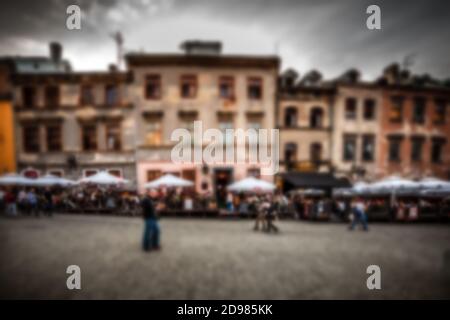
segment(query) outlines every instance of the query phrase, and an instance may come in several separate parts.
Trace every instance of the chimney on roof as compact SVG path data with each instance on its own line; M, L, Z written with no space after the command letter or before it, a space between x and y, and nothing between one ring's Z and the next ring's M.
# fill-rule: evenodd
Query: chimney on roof
M182 43L180 47L188 55L220 55L222 48L222 43L219 41L205 41L193 40L189 40Z
M62 60L62 51L63 49L61 44L57 42L51 42L49 46L50 48L50 58L53 62L58 63L60 63Z

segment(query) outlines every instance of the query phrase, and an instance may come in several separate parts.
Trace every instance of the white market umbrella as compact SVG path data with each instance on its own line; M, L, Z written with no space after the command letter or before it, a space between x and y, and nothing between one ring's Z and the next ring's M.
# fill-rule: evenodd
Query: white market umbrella
M165 187L169 188L172 187L190 187L194 185L192 181L180 178L171 174L166 174L156 179L145 184L144 187L147 189L153 189Z
M337 188L333 189L333 195L336 196L341 196L348 197L356 195L365 193L369 193L368 187L370 186L368 183L361 181L355 183L352 187L348 188Z
M85 183L89 184L106 185L117 185L129 183L129 180L124 179L111 174L105 171L101 171L93 175L81 179L77 182L82 184Z
M269 182L252 177L248 177L234 183L230 184L227 188L229 191L242 192L251 192L255 191L272 192L276 187L275 185Z
M386 178L367 186L367 189L371 190L376 189L385 189L391 191L393 191L401 189L406 189L410 190L419 188L420 184L411 180L406 179L396 176L391 176Z
M75 182L71 180L59 177L54 175L49 174L35 180L33 185L40 186L57 186L55 185L64 186L70 186L75 184Z
M435 178L424 178L419 182L420 186L421 187L425 189L450 189L450 181L447 181Z
M31 179L18 174L13 173L9 173L4 175L0 177L0 185L7 185L26 186L30 186L34 184L35 179Z

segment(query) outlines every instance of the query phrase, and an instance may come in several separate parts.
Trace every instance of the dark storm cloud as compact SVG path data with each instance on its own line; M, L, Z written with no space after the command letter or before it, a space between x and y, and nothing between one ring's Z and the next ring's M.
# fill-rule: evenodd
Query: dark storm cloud
M311 68L318 68L328 76L334 76L351 67L356 67L371 77L376 76L386 64L395 61L400 62L408 55L414 57L413 71L431 73L441 77L450 77L450 13L450 2L432 1L378 1L354 0L340 1L310 0L306 1L280 0L146 0L120 1L107 0L89 1L51 0L31 1L17 0L2 2L0 13L0 39L3 44L0 54L15 53L29 54L41 44L43 49L49 40L62 41L69 49L81 52L85 49L99 48L98 52L93 51L92 55L99 54L111 41L107 36L112 30L119 29L125 33L128 47L135 49L151 47L155 50L172 51L176 49L170 40L179 37L195 38L212 34L223 39L226 52L254 53L252 49L266 53L272 53L276 43L284 62L283 67L298 67L302 73ZM74 3L79 4L83 11L83 30L78 32L68 32L65 28L65 7ZM366 7L371 4L380 5L382 13L382 30L370 31L365 27ZM74 65L83 65L82 61L74 61ZM257 40L251 39L255 35L261 35Z

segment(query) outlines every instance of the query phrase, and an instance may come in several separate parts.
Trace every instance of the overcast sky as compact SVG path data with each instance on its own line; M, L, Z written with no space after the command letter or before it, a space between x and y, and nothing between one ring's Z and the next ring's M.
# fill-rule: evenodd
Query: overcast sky
M115 45L109 34L120 29L125 39L124 48L129 51L164 52L178 52L180 43L185 39L222 40L224 53L253 54L279 54L283 62L282 68L294 67L302 74L316 68L327 78L335 77L351 67L360 69L365 79L373 79L379 75L383 67L392 62L402 62L406 56L414 57L412 71L418 73L428 73L440 78L450 78L450 1L418 0L400 1L332 0L151 0L118 1L114 0L42 0L36 1L14 0L2 0L0 7L0 55L48 55L48 42L56 40L63 44L65 57L69 59L76 70L105 70L108 64L116 61ZM83 13L82 29L77 31L66 30L66 9L69 4L79 4ZM381 6L381 30L367 30L366 25L366 9L371 3Z

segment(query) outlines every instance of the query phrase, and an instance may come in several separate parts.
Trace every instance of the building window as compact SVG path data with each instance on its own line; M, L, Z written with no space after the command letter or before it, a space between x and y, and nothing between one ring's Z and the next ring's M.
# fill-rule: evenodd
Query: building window
M311 162L316 163L320 163L320 162L322 158L322 145L319 143L312 143L310 147L310 158Z
M442 155L444 146L446 142L447 141L443 138L434 138L432 139L431 154L431 161L434 163L441 163L442 161Z
M295 162L297 159L297 144L295 143L287 143L285 146L284 158L286 163L289 164Z
M40 172L37 170L30 168L31 169L27 169L23 170L22 175L27 178L34 179L38 178L40 176Z
M373 99L365 99L364 104L363 114L364 120L374 120L375 118L375 100Z
M389 120L392 122L401 122L403 117L403 106L404 98L399 96L396 96L391 98L391 103L389 111Z
M145 97L148 99L160 99L161 97L161 76L156 74L151 74L146 76L145 91Z
M420 162L422 159L422 154L424 141L424 137L413 137L411 140L411 160L414 162Z
M262 79L258 77L252 77L248 79L248 88L247 86L248 94L248 98L251 100L260 100L262 97Z
M414 99L413 118L413 122L419 124L424 124L425 120L425 99L423 98L416 98Z
M45 101L46 107L50 108L54 108L58 106L60 102L60 91L58 86L47 86L45 89Z
M261 121L262 122L261 116L251 115L249 115L248 118L247 123L248 129L251 129L256 131L256 136L252 134L248 136L248 140L249 144L254 144L258 143L259 137L259 131L262 127Z
M82 125L82 147L84 151L93 151L97 150L97 129L95 124L86 124Z
M232 144L234 141L234 135L233 130L226 130L229 129L234 129L234 122L233 117L234 116L230 115L219 116L219 129L222 133L224 137L224 140L225 144Z
M118 86L113 84L108 84L110 85L106 85L105 90L105 104L108 106L113 106L119 104L119 91Z
M36 125L25 125L23 128L23 141L24 151L28 153L36 153L40 151L39 138L39 127Z
M94 105L95 101L94 100L93 87L90 85L82 85L80 91L80 105Z
M374 160L375 150L375 139L374 135L363 135L362 140L362 159L363 161L370 162Z
M145 127L145 143L150 146L156 146L161 145L162 141L162 125L161 118L157 117L153 117L155 118L150 118L146 120Z
M392 162L399 162L401 159L401 152L402 138L400 137L390 137L389 139L388 137L389 143L388 156L388 160Z
M122 170L118 169L109 169L107 172L112 175L119 178L122 178Z
M310 127L313 128L321 128L323 125L323 111L321 108L317 107L313 108L310 114Z
M343 160L346 161L353 161L355 160L356 148L356 136L354 135L350 135L346 134L345 136L344 134L343 153Z
M182 110L179 114L180 122L180 127L185 129L188 130L193 136L194 130L194 122L198 119L198 115L197 111L189 111L183 112Z
M198 84L197 76L193 75L185 75L181 76L181 89L180 87L181 93L181 97L184 98L194 98L197 96Z
M149 182L155 180L161 176L162 174L161 170L148 170L146 174L147 176L147 182Z
M36 97L37 99L36 88L34 87L23 87L22 91L23 105L26 108L32 108L36 107Z
M98 170L92 169L87 169L83 171L84 178L85 177L87 177L92 176L98 173Z
M446 120L446 116L447 108L446 101L443 99L436 99L435 102L435 118L434 123L437 124L445 124Z
M121 150L121 123L119 122L112 122L106 124L106 149L109 151L117 151Z
M357 104L357 100L354 98L347 98L345 104L345 118L349 120L353 120L356 119L357 115L357 108L356 110Z
M46 134L47 150L51 152L57 152L62 150L62 134L61 125L57 124L52 124L54 125L48 125L46 128Z
M284 124L287 128L288 127L292 128L297 126L297 118L298 116L296 107L289 107L285 109L285 113Z
M235 98L234 93L234 78L230 76L221 76L219 79L219 92L220 98L224 99L228 99L231 100Z

